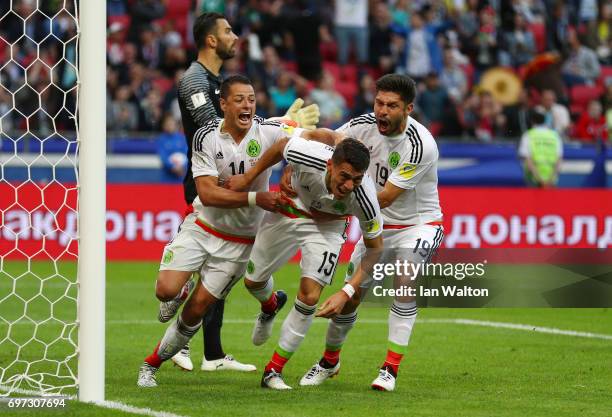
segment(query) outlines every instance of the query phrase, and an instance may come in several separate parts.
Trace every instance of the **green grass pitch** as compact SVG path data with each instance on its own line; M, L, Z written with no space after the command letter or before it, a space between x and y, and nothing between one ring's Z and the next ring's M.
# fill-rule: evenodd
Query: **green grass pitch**
M151 352L167 326L156 321L158 303L154 296L154 283L157 272L156 263L112 262L107 268L106 397L129 405L186 416L397 416L612 416L612 341L499 328L472 326L417 320L407 355L401 367L395 393L373 392L369 386L384 358L387 335L387 309L365 306L360 309L359 319L342 352L342 366L339 376L319 387L300 388L297 381L321 355L326 327L325 320L316 319L302 345L284 369L285 381L295 389L290 392L273 392L259 388L260 373L209 373L199 371L202 353L202 335L198 332L191 345L195 371L184 372L166 362L158 374L159 387L152 389L136 388L137 371L144 357ZM434 309L420 309L420 319L458 318L527 324L588 332L612 334L612 312L608 309ZM282 319L288 312L290 304L281 312L271 341L258 348L250 343L250 331L259 306L239 283L228 298L222 335L225 350L241 361L256 364L261 370L273 351ZM41 281L27 275L15 281L10 277L20 275L25 265L5 262L0 273L0 300L13 290L24 295L37 293ZM61 416L104 416L135 415L71 401ZM299 273L297 265L288 265L275 274L276 288L287 289L291 301L297 290ZM19 305L0 301L0 317L19 317ZM11 338L26 340L31 327L15 325L11 328ZM0 364L11 362L14 349L3 342L0 346ZM0 416L44 414L53 415L52 411L42 412L10 411L0 403ZM39 319L48 314L45 305L32 303L27 314ZM345 270L339 267L334 285L324 291L324 298L339 288ZM66 290L66 284L52 279L46 290L58 293ZM57 306L55 313L69 318L71 303ZM49 275L48 267L34 263L32 269L42 276ZM74 274L74 264L60 265L63 273ZM0 322L0 338L6 337L8 326ZM69 294L74 294L75 288L68 288Z

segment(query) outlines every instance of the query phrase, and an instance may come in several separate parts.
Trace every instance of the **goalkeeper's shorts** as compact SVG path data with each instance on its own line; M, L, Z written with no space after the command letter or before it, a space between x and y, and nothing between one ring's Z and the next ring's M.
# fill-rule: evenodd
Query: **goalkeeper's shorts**
M249 256L253 245L229 241L218 237L206 231L196 223L197 215L191 212L184 220L176 236L165 247L159 270L190 271L200 271L203 285L217 299L225 298L233 286L244 274Z

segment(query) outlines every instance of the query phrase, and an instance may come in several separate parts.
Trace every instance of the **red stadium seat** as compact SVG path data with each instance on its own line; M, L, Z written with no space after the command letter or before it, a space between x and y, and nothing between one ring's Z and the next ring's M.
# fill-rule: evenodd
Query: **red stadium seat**
M354 101L358 91L358 88L356 84L351 82L336 81L335 86L336 91L342 95L346 101L348 108L352 108L354 104Z
M186 18L188 14L191 7L191 0L172 0L166 3L167 7L166 16L174 18Z
M603 92L603 89L599 86L593 86L579 85L571 88L570 91L570 103L574 106L586 106L589 101L599 98Z

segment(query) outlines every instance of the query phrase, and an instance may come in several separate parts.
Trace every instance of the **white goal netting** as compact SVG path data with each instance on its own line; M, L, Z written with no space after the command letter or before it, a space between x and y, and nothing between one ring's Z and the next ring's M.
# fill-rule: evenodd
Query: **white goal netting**
M77 375L77 201L78 179L76 163L78 150L76 126L78 71L77 59L78 41L77 0L1 0L0 5L0 326L0 396L29 393L70 395L76 393Z

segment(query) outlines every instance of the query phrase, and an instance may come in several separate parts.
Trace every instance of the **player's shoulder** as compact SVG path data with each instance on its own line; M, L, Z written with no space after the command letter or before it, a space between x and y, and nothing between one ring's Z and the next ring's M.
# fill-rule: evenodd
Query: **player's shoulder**
M430 131L422 124L413 118L409 117L406 130L406 136L411 148L411 162L416 163L420 163L424 160L434 160L438 158L438 150L436 141Z
M185 71L179 80L179 89L191 88L197 85L208 84L208 74L205 68L201 64L196 61L194 61Z
M359 127L363 129L367 129L369 128L376 127L376 118L373 112L355 117L349 120L348 124L351 128L355 127Z
M197 129L194 135L194 140L195 150L200 150L203 143L210 138L214 137L216 131L220 124L223 119L219 118L214 118L207 122L201 127Z
M353 194L354 200L357 206L363 213L366 219L369 220L374 219L380 209L378 204L376 190L373 181L367 173L359 186L355 187Z
M314 141L310 141L299 137L293 137L288 143L285 149L285 159L289 162L300 167L301 169L322 171L326 170L327 162L331 157L333 153L333 148L322 143Z

